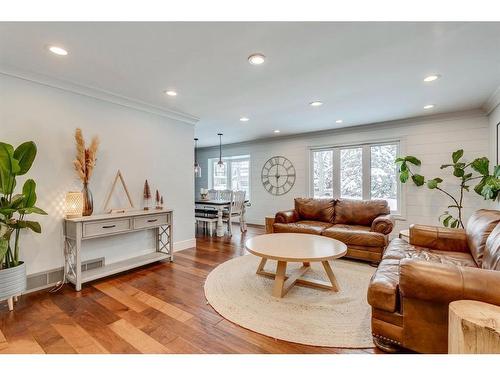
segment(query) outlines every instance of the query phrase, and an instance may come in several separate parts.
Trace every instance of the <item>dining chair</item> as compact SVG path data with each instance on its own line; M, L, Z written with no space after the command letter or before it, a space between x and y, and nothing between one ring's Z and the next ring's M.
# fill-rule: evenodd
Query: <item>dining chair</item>
M245 202L245 198L246 192L244 191L233 191L231 195L232 196L231 203L228 210L225 211L223 217L223 222L227 223L228 231L229 235L232 235L232 229L231 222L233 218L241 218L243 211ZM241 225L240 230L242 231Z

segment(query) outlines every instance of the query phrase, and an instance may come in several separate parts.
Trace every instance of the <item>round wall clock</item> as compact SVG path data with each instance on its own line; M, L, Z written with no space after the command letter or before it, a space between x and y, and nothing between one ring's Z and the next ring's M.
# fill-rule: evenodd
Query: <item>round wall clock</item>
M296 178L296 171L291 161L282 156L273 156L264 165L261 172L261 180L264 187L270 194L277 195L282 195L287 193L294 185Z

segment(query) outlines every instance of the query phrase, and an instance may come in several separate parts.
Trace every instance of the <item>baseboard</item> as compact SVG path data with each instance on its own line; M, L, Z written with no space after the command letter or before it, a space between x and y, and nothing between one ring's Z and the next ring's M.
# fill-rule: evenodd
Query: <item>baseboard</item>
M27 289L24 294L33 292L55 286L59 282L63 280L63 267L58 268L33 274L27 275ZM196 245L196 238L186 240L173 243L173 251L175 252L195 247ZM105 260L103 257L98 259L88 260L82 263L82 270L95 268L104 265Z
M182 241L174 242L173 247L173 251L175 252L187 249L192 248L196 246L196 240L197 239L194 238L190 239Z

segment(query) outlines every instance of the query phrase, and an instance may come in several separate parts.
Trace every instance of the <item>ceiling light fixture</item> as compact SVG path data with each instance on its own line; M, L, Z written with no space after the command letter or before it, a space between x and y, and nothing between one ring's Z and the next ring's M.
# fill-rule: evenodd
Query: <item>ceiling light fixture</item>
M317 107L322 106L323 104L323 102L319 101L314 101L310 103L309 102L310 106Z
M441 76L438 74L432 74L434 75L430 75L426 77L425 77L423 81L426 82L431 82L436 80L440 78Z
M339 120L334 121L338 124L343 123L343 120L339 119Z
M169 96L173 96L171 97L177 96L177 92L173 90L167 90L166 92L165 90L165 94Z
M68 51L61 47L55 46L49 46L48 48L50 52L54 53L55 54L60 56L64 56L68 55Z
M242 122L248 122L249 120L249 118L245 117L241 117L240 120Z
M436 106L434 104L430 104L426 105L423 107L425 111L426 110L432 109Z
M201 176L201 168L197 160L197 150L198 138L194 138L195 143L194 152L195 150L194 159L194 173L195 177L200 178Z
M225 174L225 167L224 163L222 159L222 143L221 138L223 134L221 133L216 134L219 136L219 160L216 165L216 169L217 173L221 174L221 175Z
M266 58L263 54L259 53L257 53L250 55L248 58L249 63L253 65L260 65L264 63Z
M275 135L276 134L280 133L280 130L274 130Z

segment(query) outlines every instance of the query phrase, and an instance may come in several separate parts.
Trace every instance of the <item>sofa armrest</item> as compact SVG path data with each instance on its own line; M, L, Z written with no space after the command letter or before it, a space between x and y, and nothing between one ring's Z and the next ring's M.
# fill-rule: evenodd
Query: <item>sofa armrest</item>
M497 289L500 284L500 272L478 268L436 263L412 259L402 259L400 263L400 292L403 298L409 298L430 301L438 303L447 304L453 301L466 299L480 301L496 305L500 305L500 294Z
M412 224L409 229L409 243L412 245L430 248L433 249L445 251L464 252L469 253L469 251L466 234L464 229L457 229L433 226Z
M299 216L297 212L294 209L286 211L281 211L275 214L275 223L282 223L286 224L296 222L299 220Z
M391 233L394 227L394 221L393 217L389 214L384 214L377 217L376 217L372 223L371 227L371 231L376 232L378 232L387 235Z

